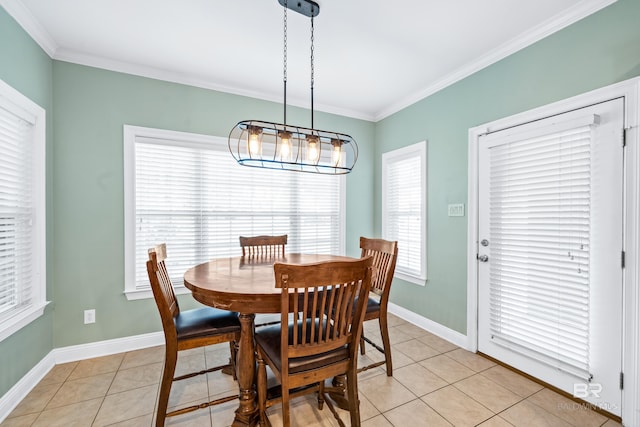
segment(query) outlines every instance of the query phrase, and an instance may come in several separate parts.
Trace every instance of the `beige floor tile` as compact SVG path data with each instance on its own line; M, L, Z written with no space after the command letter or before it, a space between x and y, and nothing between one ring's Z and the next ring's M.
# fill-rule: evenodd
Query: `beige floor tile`
M209 407L204 409L199 409L195 411L180 415L172 417L167 418L165 421L165 426L173 426L196 427L211 427L211 415ZM232 421L233 420L229 420L229 426Z
M393 426L383 415L379 415L371 419L362 422L362 427L393 427Z
M107 394L113 394L146 386L159 384L162 375L163 363L146 364L127 369L122 369L117 372L109 389Z
M483 376L478 374L459 381L454 386L495 413L498 413L522 400L523 398Z
M417 337L418 340L426 344L442 353L454 350L458 348L456 345L446 340L435 335L430 333L425 333L427 334Z
M75 368L79 362L72 362L56 365L50 370L40 382L39 384L47 384L60 383L64 382Z
M239 388L238 383L234 381L231 375L224 374L219 371L213 373L207 374L208 388L209 396L214 397L221 397L221 395L225 395L238 394Z
M148 386L116 394L106 396L98 413L93 427L105 426L116 423L140 417L146 415L154 413L157 394L157 386Z
M398 329L398 327L394 327L389 329L389 336L390 342L392 346L395 344L406 341L411 340L413 337L408 334L405 333ZM379 338L378 340L373 340L381 344L383 339Z
M424 367L428 369L449 383L453 383L460 380L475 374L476 372L443 354L418 362Z
M228 343L224 343L213 346L207 347L205 351L205 355L206 365L208 369L214 367L228 364L230 360L231 355L230 351L230 347Z
M109 425L109 427L151 427L153 422L154 418L153 414L148 414L143 416L119 422Z
M122 370L149 364L160 363L164 362L165 353L165 349L163 345L127 352L125 355L120 368Z
M403 319L393 314L389 313L387 315L387 319L388 325L389 327L393 327L401 325L408 323Z
M169 399L169 408L173 408L182 407L195 401L203 401L208 400L209 392L208 384L206 376L202 375L202 376L195 377L173 382Z
M34 422L40 414L39 411L38 413L34 413L5 419L4 421L0 423L0 427L30 427Z
M417 363L394 370L394 378L417 396L420 397L448 385L448 383L438 376L421 365Z
M511 391L522 397L527 397L540 390L544 387L500 365L497 365L482 372L481 374Z
M174 376L179 376L187 374L201 371L206 369L205 352L201 351L196 353L186 352L179 352Z
M107 393L115 375L115 372L88 377L80 378L79 379L66 381L60 388L47 405L46 409L50 409L97 398L103 398Z
M115 372L118 370L124 358L124 353L117 354L80 361L72 372L68 378L70 380L108 373Z
M28 394L16 407L10 414L11 417L15 417L23 415L41 412L56 393L62 385L62 383L55 383L51 384L38 384Z
M238 407L238 401L234 400L229 402L211 407L210 408L212 424L212 427L225 427L230 426L233 421L235 416L235 412Z
M605 423L604 423L602 427L622 427L622 424L618 422L611 419L610 419Z
M426 427L449 427L452 425L422 400L417 399L384 413L384 416L390 421L392 425L397 426Z
M571 427L571 424L568 423L527 400L524 400L501 413L500 416L516 427Z
M497 415L478 425L480 426L477 427L510 427L513 425L508 422L499 416Z
M541 407L552 414L577 427L594 427L602 425L608 418L590 409L585 405L573 401L551 390L545 388L531 396L527 400Z
M375 367L359 373L358 376L359 381L362 381L377 375L386 374L386 370L385 365L380 365L382 366ZM358 367L361 368L369 365L376 362L370 358L368 354L362 355L358 354ZM372 352L376 352L375 348ZM393 355L392 358L393 361Z
M420 341L416 339L411 340L396 344L394 344L393 348L402 353L406 355L410 358L415 361L420 361L432 357L436 356L440 353L436 350L432 348Z
M407 323L393 327L393 331L399 331L413 338L415 338L426 335L428 332L416 325L407 322Z
M98 398L69 405L46 410L42 412L33 425L33 427L87 427L91 426L102 402L102 398Z
M392 377L388 377L385 375L381 375L369 379L365 381L358 381L360 394L364 395L380 412L384 412L415 399L415 395L399 382Z
M290 422L291 426L308 427L332 427L339 426L328 407L325 405L323 410L319 410L317 406L316 395L309 395L307 396L298 398L290 401ZM272 426L283 426L282 409L280 404L273 406L267 410L267 414ZM342 420L346 425L350 424L349 419L343 417Z
M449 352L446 355L464 365L477 372L483 371L497 365L492 361L479 355L460 348Z
M410 358L403 353L396 350L392 343L391 355L392 359L392 363L393 369L399 368L405 366L415 363L415 361ZM376 362L384 360L384 354L380 352L373 348L369 347L366 352L366 356L367 356L372 360L376 361Z
M474 426L490 418L494 415L491 411L459 390L452 386L449 386L426 395L421 398L426 403L449 422L456 426Z

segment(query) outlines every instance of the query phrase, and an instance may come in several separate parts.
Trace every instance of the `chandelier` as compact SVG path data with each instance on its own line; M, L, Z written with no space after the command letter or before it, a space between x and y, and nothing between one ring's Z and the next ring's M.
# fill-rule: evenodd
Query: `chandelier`
M257 120L246 120L238 122L229 134L228 144L231 154L240 165L246 166L334 175L349 173L355 164L358 154L357 144L351 136L341 133L314 129L314 17L318 15L320 10L319 5L311 0L292 0L292 4L288 5L288 0L278 0L284 10L284 49L283 62L284 114L283 124ZM311 128L288 125L286 115L287 78L287 8L311 18Z

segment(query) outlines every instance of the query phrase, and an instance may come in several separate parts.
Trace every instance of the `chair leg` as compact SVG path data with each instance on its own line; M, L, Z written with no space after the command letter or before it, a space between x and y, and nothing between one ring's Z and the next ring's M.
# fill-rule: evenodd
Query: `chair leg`
M325 392L324 387L325 383L323 379L318 385L318 409L322 411L324 404L324 394Z
M361 355L365 355L365 346L364 333L362 333L360 339L360 351Z
M259 351L256 353L257 359L258 370L257 375L257 389L260 423L261 427L266 427L271 425L267 418L266 411L267 387L267 379L266 368L265 363Z
M349 404L349 410L350 414L351 426L360 426L360 420L359 403L357 381L357 370L355 366L347 371L347 393Z
M164 427L165 422L169 398L177 361L177 351L171 351L167 350L165 354L165 361L163 371L162 381L160 387L158 402L156 421L156 427Z
M385 357L386 365L386 371L388 377L393 375L392 361L391 352L391 348L388 330L388 326L386 312L380 314L379 320L380 330L382 338Z
M237 381L236 360L237 362L237 351L238 345L236 341L234 340L235 341L230 341L230 363L232 371L232 377L234 381Z
M281 395L282 393L282 411L283 423L283 427L290 427L290 417L289 396L289 392L288 387L281 385L282 390Z

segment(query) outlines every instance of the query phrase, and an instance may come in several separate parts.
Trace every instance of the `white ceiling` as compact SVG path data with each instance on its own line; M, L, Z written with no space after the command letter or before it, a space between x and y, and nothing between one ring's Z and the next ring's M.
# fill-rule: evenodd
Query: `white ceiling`
M315 84L314 97L316 109L368 120L379 120L516 51L610 4L616 0L316 0L322 9L315 21ZM281 102L283 71L283 9L276 0L0 0L1 4L52 58ZM310 19L290 10L288 17L288 104L306 107L310 106Z

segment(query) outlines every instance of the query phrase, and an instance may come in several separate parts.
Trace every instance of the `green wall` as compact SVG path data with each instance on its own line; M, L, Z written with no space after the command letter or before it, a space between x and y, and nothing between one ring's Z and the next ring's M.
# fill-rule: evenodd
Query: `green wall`
M47 192L47 251L49 255L53 247L52 208L52 199L51 185L53 174L51 158L52 148L52 61L40 48L4 10L0 7L0 79L19 91L46 110ZM45 314L24 328L0 342L0 396L4 395L10 388L53 349L52 329L53 317L53 303L45 309ZM47 262L47 299L52 300L53 290L52 271L56 268L49 256Z
M461 333L466 334L466 274L467 217L447 217L447 203L467 203L468 129L484 123L640 75L640 0L620 0L612 5L556 33L381 121L376 124L376 177L380 176L382 153L426 139L428 143L428 281L423 287L396 279L391 295L392 302ZM376 181L375 221L377 230L381 226L379 177Z
M56 302L54 329L54 346L59 347L152 332L162 329L153 299L129 302L124 295L123 128L125 124L207 134L226 137L233 126L242 119L282 120L282 108L279 104L57 61L53 68L54 94L54 139L57 145L53 156L56 173L54 177L56 249L53 255L56 268L54 298ZM373 219L369 209L373 202L373 123L316 112L315 123L320 129L336 129L353 136L359 144L361 156L354 171L347 179L347 252L357 256L359 236L373 234ZM307 109L288 108L289 123L309 124L310 118ZM96 324L83 325L83 309L96 308ZM193 305L193 299L185 295L182 299L185 308Z

